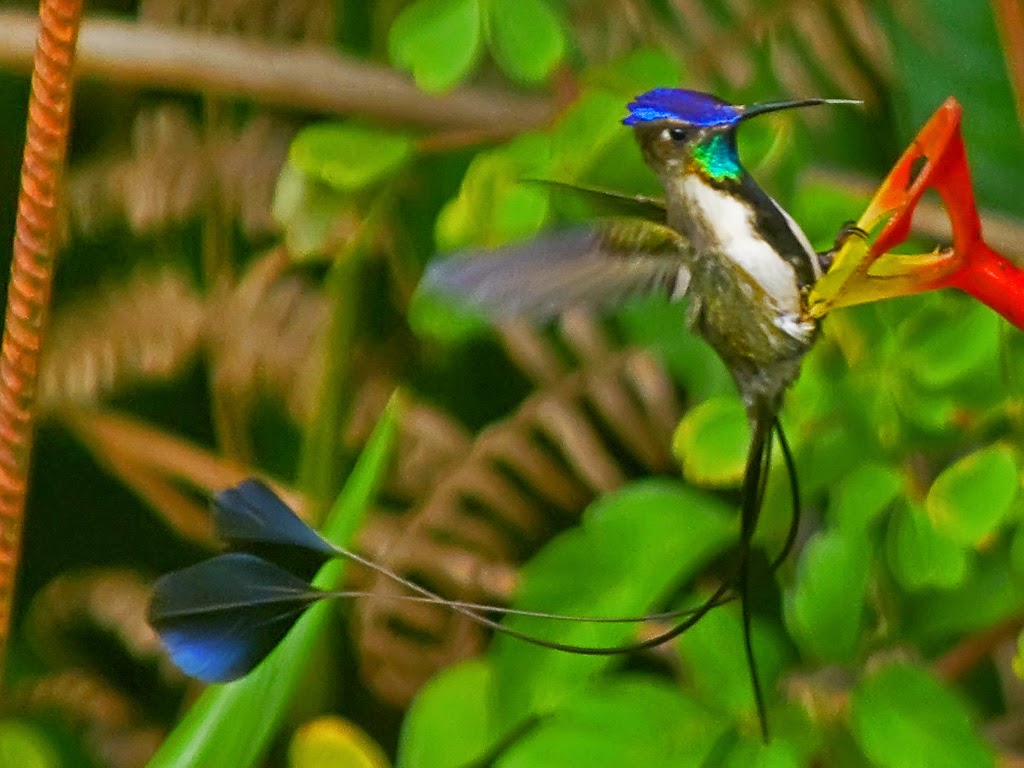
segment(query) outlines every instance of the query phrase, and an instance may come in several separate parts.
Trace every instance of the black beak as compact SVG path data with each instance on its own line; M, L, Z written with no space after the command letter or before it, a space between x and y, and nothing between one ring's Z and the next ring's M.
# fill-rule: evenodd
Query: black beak
M740 107L742 113L739 120L744 120L771 112L794 108L831 104L851 104L858 105L864 103L858 100L840 99L810 98L806 99L766 103Z

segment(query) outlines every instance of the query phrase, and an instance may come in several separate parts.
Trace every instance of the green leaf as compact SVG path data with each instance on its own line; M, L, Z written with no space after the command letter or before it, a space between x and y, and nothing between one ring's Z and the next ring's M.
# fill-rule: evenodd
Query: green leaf
M574 615L614 617L643 615L666 598L675 586L693 577L701 567L736 538L735 515L730 507L714 497L688 487L662 480L640 481L599 499L588 508L580 527L558 536L525 566L515 607ZM574 655L540 648L499 635L491 648L498 678L498 703L501 722L518 722L531 715L550 712L594 676L616 661L615 657ZM637 636L635 624L560 622L513 615L506 623L525 633L564 643L594 647L617 646Z
M462 80L473 68L479 56L481 37L481 24L479 0L418 0L404 9L390 29L388 43L390 57L397 66L410 71L421 89L434 92L447 90Z
M862 681L852 694L850 719L853 735L874 766L898 768L959 768L963 766L981 767L995 765L991 750L975 731L965 708L956 698L928 673L905 664L890 664Z
M421 288L415 292L409 308L408 318L411 329L419 336L453 344L465 341L489 332L492 324L485 315L448 296L429 292Z
M625 102L639 94L654 88L672 85L684 81L680 68L681 64L680 60L669 55L664 50L657 48L641 48L630 52L606 64L593 67L583 72L582 76L588 86L608 91L615 95L619 103L619 112L623 113Z
M581 180L590 168L602 158L608 158L607 150L611 146L616 146L615 139L633 140L628 131L620 122L623 109L622 100L616 96L602 91L591 91L579 98L566 113L560 117L551 132L552 177L558 180ZM622 154L616 153L612 162L622 163Z
M946 468L936 479L927 495L925 507L936 530L963 545L977 546L1005 520L1011 509L1019 487L1019 475L1012 451L1003 446L992 446L966 456Z
M645 164L632 131L621 123L626 98L604 90L588 90L560 117L550 132L552 161L549 178L565 181L574 181L589 186L625 193L662 197L664 192ZM592 215L601 211L587 210Z
M273 217L284 229L288 252L298 261L335 255L327 253L339 220L351 206L351 197L331 187L308 176L289 162L282 169L278 179L272 206Z
M936 530L923 510L913 507L896 511L891 517L887 533L887 550L889 563L895 577L908 590L920 590L928 587L949 588L956 587L964 581L967 573L967 557L964 549L948 537Z
M899 494L903 484L900 474L890 466L872 462L859 465L842 479L838 489L831 498L828 510L830 518L842 528L851 531L865 531L895 500Z
M694 484L709 487L735 487L741 482L744 472L750 437L748 420L743 406L737 396L712 398L689 410L678 426L673 438L673 453L681 463L685 478Z
M586 768L616 768L633 765L649 768L686 768L706 765L711 753L729 725L664 680L632 674L600 681L582 691L512 746L496 763L497 768L529 768L542 765Z
M717 608L677 639L677 648L688 678L700 701L745 723L750 732L757 730L757 711L749 669L745 655L742 623L738 603ZM775 626L762 621L755 615L752 627L752 638L760 679L770 703L777 679L788 659L789 653L785 640Z
M1024 612L1024 578L1010 570L1008 555L997 551L974 559L971 564L970 577L953 590L929 591L916 595L914 600L906 603L904 620L908 634L934 642L948 643L950 637L986 631L996 625Z
M946 431L953 425L958 406L957 394L937 393L912 386L909 381L902 381L894 391L895 397L895 404L906 421L928 432L939 433Z
M723 763L723 768L799 768L809 763L800 759L799 752L795 746L786 740L773 736L772 740L767 744L760 741L746 740L739 741L730 752L727 759Z
M528 83L537 82L547 77L563 57L566 47L566 39L562 21L545 0L486 0L485 28L491 52L501 69L514 79Z
M304 725L295 733L289 746L289 768L335 768L340 765L349 768L387 768L390 764L381 747L360 728L349 721L336 716L322 716Z
M397 765L401 768L448 768L472 764L479 760L498 737L492 726L492 704L494 692L493 668L485 660L470 660L444 670L421 689L405 717L400 736Z
M148 764L148 768L162 768L194 766L230 766L244 768L258 763L286 716L307 670L313 648L329 627L334 608L327 601L321 601L308 610L283 641L258 668L244 678L227 684L209 686L165 740ZM388 465L396 428L399 402L393 399L377 426L338 499L330 511L322 533L333 543L345 546L355 533ZM344 561L334 560L322 567L313 582L314 587L331 590L340 584L345 566Z
M968 304L964 301L944 302L912 315L900 325L897 335L899 347L905 352L901 357L903 372L920 384L931 389L947 388L983 367L997 369L999 316L974 302Z
M527 134L514 140L500 149L478 154L468 168L457 197L443 208L436 222L436 238L439 251L448 251L473 246L491 248L534 235L540 230L548 211L548 192L538 185L520 183L523 179L543 177L548 167L550 155L550 139L545 136Z
M787 625L794 639L809 654L825 662L846 663L854 660L865 622L864 611L872 558L871 541L862 532L831 529L813 536L801 553L795 586L785 604Z
M15 720L2 720L0 724L0 766L15 768L60 768L61 758L55 747L46 739L38 729L26 723Z
M414 150L412 137L348 122L342 123L334 122L315 124L304 128L292 142L289 155L290 164L304 173L342 192L356 192L397 171L411 158Z

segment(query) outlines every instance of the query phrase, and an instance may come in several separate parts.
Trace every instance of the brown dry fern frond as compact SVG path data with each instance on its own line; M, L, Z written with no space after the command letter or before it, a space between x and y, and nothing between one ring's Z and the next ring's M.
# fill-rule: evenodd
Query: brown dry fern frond
M105 287L92 296L78 300L55 314L41 366L39 405L44 412L59 408L94 403L103 397L141 382L167 380L179 372L193 359L201 340L206 320L204 303L187 277L169 267L151 271L141 271L121 285Z
M891 46L884 28L878 21L870 0L777 0L767 3L756 0L732 0L720 3L674 0L668 6L676 24L669 26L644 0L619 0L613 4L585 4L586 13L576 28L583 30L584 49L602 58L632 50L638 41L645 41L673 51L700 84L707 86L722 80L730 90L739 90L754 84L766 44L773 73L791 95L803 97L817 93L861 99L872 105L883 101L891 76ZM593 6L606 6L603 13L613 13L620 21L614 35L604 28L609 24Z
M248 411L262 395L282 401L299 424L311 418L316 385L320 374L319 348L328 309L324 291L301 269L294 267L281 249L275 249L253 261L236 286L213 298L201 297L189 278L170 267L139 271L122 284L110 285L57 311L41 371L40 404L44 411L91 405L140 383L169 380L203 353L207 357L214 381L240 409Z
M281 42L299 42L328 45L334 38L336 3L324 0L144 0L139 5L139 19L144 22L192 28L239 37Z
M304 424L313 416L322 367L321 348L329 311L328 301L323 291L303 270L295 268L283 247L267 253L252 264L235 287L211 303L205 340L214 386L240 413L248 413L260 397L268 396L285 404L295 423Z
M98 673L80 668L70 668L42 675L16 690L7 704L16 715L56 718L77 735L85 752L99 765L115 768L140 768L146 764L166 737L167 727L151 721L139 704Z
M122 569L97 569L64 574L50 582L32 599L24 627L35 653L49 671L19 685L4 702L4 709L19 715L56 717L79 736L82 745L98 764L126 768L144 765L166 735L166 724L157 722L149 708L157 699L153 688L181 690L183 676L167 662L157 636L144 619L151 587L134 572Z
M275 112L257 111L235 122L219 102L206 99L203 120L197 120L183 104L168 101L140 111L134 121L129 154L119 157L102 157L71 172L65 201L72 232L93 233L125 220L134 233L152 233L210 213L235 221L248 240L259 240L277 232L270 211L276 181L300 122ZM335 4L326 0L144 0L139 9L139 23L181 27L211 33L270 42L329 46L333 41Z
M96 645L87 639L105 638L119 647L125 655L143 665L155 666L164 657L158 637L145 620L150 591L149 585L134 572L126 569L94 569L65 574L54 579L33 598L25 623L25 631L37 656L53 667L70 666L88 666L98 661ZM170 666L161 669L162 676L181 681L180 673Z
M146 234L182 225L212 209L220 210L237 222L241 231L250 241L265 238L278 231L270 212L276 181L299 123L271 114L256 114L239 128L220 127L214 136L206 135L185 106L170 102L139 112L133 124L131 153L121 158L104 157L72 170L68 182L66 208L70 217L70 231L93 234L125 221L134 233Z
M681 413L674 384L659 363L645 351L627 350L599 354L577 370L557 377L525 401L512 416L485 429L457 459L449 455L427 493L411 511L387 525L378 516L360 539L360 546L385 566L450 598L474 601L506 600L514 585L516 568L553 534L572 524L591 500L624 484L630 477L671 472L670 435ZM394 704L405 704L434 672L479 650L486 638L483 629L440 606L401 603L387 598L402 592L389 580L376 576L369 581L370 596L359 600L356 639L362 659L362 673L375 693ZM592 324L579 323L592 342L599 338Z

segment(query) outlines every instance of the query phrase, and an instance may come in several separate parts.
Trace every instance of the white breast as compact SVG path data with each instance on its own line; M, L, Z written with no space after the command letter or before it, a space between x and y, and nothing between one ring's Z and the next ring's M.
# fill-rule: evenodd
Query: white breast
M704 245L711 247L743 269L774 302L781 313L800 314L800 302L797 277L792 266L755 234L752 212L738 200L710 186L694 174L685 177L683 191L691 211L699 211L700 224L706 231L708 242Z

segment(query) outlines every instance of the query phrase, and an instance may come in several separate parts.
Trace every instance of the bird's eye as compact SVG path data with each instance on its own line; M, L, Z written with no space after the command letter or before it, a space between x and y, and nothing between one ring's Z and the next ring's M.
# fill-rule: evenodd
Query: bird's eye
M680 143L686 139L686 130L680 127L673 127L668 129L668 136L673 142Z

